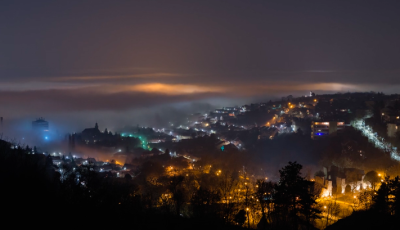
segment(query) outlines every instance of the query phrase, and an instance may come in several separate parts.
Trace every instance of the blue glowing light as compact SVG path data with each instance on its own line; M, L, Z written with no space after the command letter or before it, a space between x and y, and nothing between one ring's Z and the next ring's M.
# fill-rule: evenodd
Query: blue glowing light
M45 136L45 139L48 140L48 138L49 137Z

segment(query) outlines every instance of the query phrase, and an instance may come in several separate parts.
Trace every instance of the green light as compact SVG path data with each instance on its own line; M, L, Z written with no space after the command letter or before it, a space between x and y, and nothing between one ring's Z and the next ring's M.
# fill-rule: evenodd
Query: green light
M133 137L132 133L131 135L130 133L129 137Z

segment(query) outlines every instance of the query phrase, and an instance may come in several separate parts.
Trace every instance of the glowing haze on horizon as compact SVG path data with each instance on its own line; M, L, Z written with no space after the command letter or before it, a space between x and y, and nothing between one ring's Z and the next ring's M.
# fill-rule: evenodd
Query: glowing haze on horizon
M249 1L188 1L182 0L160 1L67 1L63 2L43 0L39 1L0 1L0 113L7 121L18 120L27 123L37 117L44 116L54 123L72 130L91 125L97 120L105 126L116 127L126 124L151 124L156 112L167 120L186 112L267 100L289 95L300 96L312 91L319 93L358 91L376 91L388 93L397 93L399 89L400 36L398 11L400 2L396 1L379 5L376 1L348 2L295 1L275 2L259 0Z

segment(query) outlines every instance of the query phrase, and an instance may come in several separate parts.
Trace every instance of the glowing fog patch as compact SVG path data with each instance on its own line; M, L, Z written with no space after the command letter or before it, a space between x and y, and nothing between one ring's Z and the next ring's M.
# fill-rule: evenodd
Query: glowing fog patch
M149 93L153 93L170 94L174 95L175 94L190 94L194 93L215 92L219 92L223 91L223 89L219 87L202 86L198 85L174 84L152 83L149 83L145 84L140 84L129 87L130 90Z

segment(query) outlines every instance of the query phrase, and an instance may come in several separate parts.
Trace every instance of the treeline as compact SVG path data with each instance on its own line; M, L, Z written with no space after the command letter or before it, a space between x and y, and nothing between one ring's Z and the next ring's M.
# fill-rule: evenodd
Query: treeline
M280 170L280 183L272 183L263 178L256 181L244 172L222 172L218 170L207 173L194 173L184 172L172 176L166 172L165 168L156 163L146 162L141 166L141 173L135 177L117 178L113 173L98 173L91 171L89 165L73 168L71 173L61 181L61 174L55 170L50 156L39 154L32 154L32 151L19 148L12 148L7 142L0 142L0 182L2 186L2 207L6 214L4 218L16 217L21 220L14 223L14 228L29 221L32 226L99 227L111 226L115 228L126 227L141 229L167 228L172 229L239 229L243 227L265 229L313 229L314 224L320 213L319 208L315 201L318 193L314 188L314 183L306 180L300 174L302 166L294 161Z

